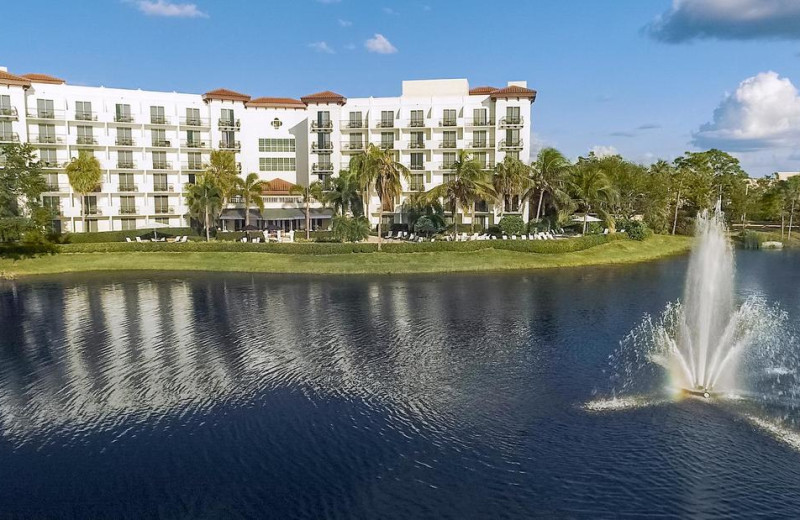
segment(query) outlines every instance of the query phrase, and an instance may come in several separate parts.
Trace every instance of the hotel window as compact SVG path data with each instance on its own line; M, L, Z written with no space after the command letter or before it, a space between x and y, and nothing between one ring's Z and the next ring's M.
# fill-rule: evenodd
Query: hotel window
M76 111L75 118L76 120L89 121L94 119L92 112L92 106L91 102L83 101L76 101Z
M131 128L121 127L116 130L117 135L116 140L116 144L122 146L133 146L132 132Z
M443 134L443 148L456 148L457 136L457 131L444 131Z
M169 188L168 183L168 178L167 174L154 174L153 176L154 190L159 191L168 191Z
M124 230L135 230L136 228L136 219L134 218L123 218L120 220L121 224L121 229Z
M394 111L381 111L381 125L380 123L381 128L392 128L394 125Z
M151 124L166 124L165 110L164 106L150 106L150 112Z
M49 210L53 213L56 214L60 213L61 205L59 196L42 196L42 202L44 207Z
M96 144L93 136L93 127L89 126L77 126L77 144Z
M518 151L509 151L507 152L506 153L506 157L510 157L515 159L519 159L520 157L520 152Z
M412 110L411 114L410 127L424 127L424 110Z
M136 214L135 196L120 196L120 214Z
M50 167L57 165L57 153L55 149L40 149L39 151L40 161L43 166Z
M169 196L154 196L154 200L155 212L157 214L162 214L169 213Z
M317 136L317 149L322 150L328 150L332 148L331 141L331 135L328 133L319 133Z
M151 132L152 146L159 147L169 147L171 143L166 139L166 131L163 129L152 129Z
M47 191L59 191L59 181L57 173L46 173L45 176L45 182Z
M359 133L352 133L349 137L349 146L351 150L359 150L363 148L363 134Z
M487 131L483 130L484 131L477 131L473 132L473 148L482 148L486 147L487 139Z
M0 114L5 115L9 115L13 112L11 110L10 95L0 95Z
M475 126L485 126L488 124L487 115L487 109L483 108L477 108L473 110L473 122Z
M55 129L55 125L39 124L39 132L38 143L56 143Z
M224 126L231 126L231 127L235 125L235 118L233 109L221 109L221 113L220 124Z
M444 152L443 155L443 168L447 169L452 168L456 160L457 154L454 152Z
M271 171L290 172L295 171L295 158L269 157L271 158L259 158L259 167L260 171Z
M221 148L232 149L236 148L235 131L222 131L221 134L222 139L221 144Z
M394 149L394 139L395 137L394 132L381 132L381 148L386 149Z
M412 132L410 137L411 149L423 149L425 146L424 132Z
M5 141L11 141L13 138L12 125L10 121L0 121L0 140Z
M410 170L424 170L424 153L412 153L411 157Z
M187 147L197 147L201 146L200 132L195 130L186 130L187 142Z
M154 219L157 224L169 225L169 218L167 217L157 217Z
M349 117L349 128L362 128L363 124L363 117L362 112L350 112Z
M188 160L188 164L187 162L188 169L193 170L200 170L203 168L202 163L202 154L198 152L191 152L187 154Z
M134 175L131 173L122 173L118 175L118 182L120 191L135 191Z
M506 122L509 124L521 124L520 107L516 106L508 106L506 109Z
M133 168L134 166L133 159L133 155L131 151L118 151L117 154L118 162L118 168Z
M259 141L259 152L295 152L296 148L295 139L291 138L278 139L274 138L261 138Z
M413 174L410 176L409 189L412 191L422 191L424 188L424 174Z
M519 129L506 129L506 146L515 146L513 147L520 146Z
M456 126L457 121L456 110L454 109L445 109L443 112L443 126Z
M319 128L330 128L330 111L319 111L317 114L317 123Z
M319 163L318 164L324 168L326 169L330 169L332 164L331 159L331 154L319 154L318 159Z
M152 154L152 161L153 169L169 169L170 167L167 161L167 153L164 151L153 151Z
M86 214L97 214L97 197L93 195L84 197L84 201L86 205Z
M50 119L54 118L54 104L53 100L41 99L37 99L37 116L40 118L46 118Z
M98 232L99 228L98 227L98 220L96 219L87 219L86 222L86 231L89 232Z
M129 104L116 104L115 111L115 122L132 122L131 109Z
M193 126L201 126L200 110L197 108L186 108L186 124Z
M472 157L475 161L481 165L481 168L485 169L488 168L488 154L485 152L475 152Z

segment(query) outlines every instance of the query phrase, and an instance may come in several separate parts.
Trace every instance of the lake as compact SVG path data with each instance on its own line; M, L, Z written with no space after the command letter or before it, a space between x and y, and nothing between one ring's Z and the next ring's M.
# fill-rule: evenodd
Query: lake
M632 266L500 274L381 277L330 277L229 274L103 274L63 276L0 283L0 518L384 518L629 518L651 515L661 518L800 517L800 445L752 424L731 408L691 399L607 412L588 411L584 405L611 392L609 357L645 313L656 314L682 294L686 257ZM737 251L737 290L740 297L758 293L779 304L795 324L800 314L800 253Z

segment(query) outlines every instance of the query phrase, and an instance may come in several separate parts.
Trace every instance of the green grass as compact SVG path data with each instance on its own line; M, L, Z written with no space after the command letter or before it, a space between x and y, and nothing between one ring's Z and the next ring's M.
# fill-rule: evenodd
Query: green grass
M180 252L134 252L59 253L15 260L0 257L0 278L13 278L25 276L93 271L202 271L322 274L373 274L501 271L632 263L645 261L686 252L690 246L690 238L657 235L645 241L616 240L578 251L547 253L502 250L490 248L471 251L450 251L323 254L297 254L258 252L218 252L202 251Z

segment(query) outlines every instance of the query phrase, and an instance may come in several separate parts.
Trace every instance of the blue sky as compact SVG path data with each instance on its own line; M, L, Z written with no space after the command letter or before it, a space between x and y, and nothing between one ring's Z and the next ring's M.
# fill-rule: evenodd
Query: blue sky
M554 145L573 158L594 148L604 153L616 151L641 163L673 158L685 151L717 146L735 153L752 176L800 168L800 103L800 6L784 0L534 0L510 2L459 0L190 0L87 0L83 1L29 0L4 4L4 41L20 43L0 48L0 63L15 73L41 72L63 77L68 83L196 92L225 87L254 95L299 97L320 90L334 90L348 97L398 95L402 79L467 77L472 85L502 85L509 80L525 80L540 93L532 113L536 146Z

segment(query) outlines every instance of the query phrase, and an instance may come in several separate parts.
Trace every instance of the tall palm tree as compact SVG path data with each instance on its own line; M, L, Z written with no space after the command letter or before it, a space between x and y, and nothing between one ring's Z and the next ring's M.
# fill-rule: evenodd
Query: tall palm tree
M349 171L354 175L356 184L359 189L364 207L364 215L369 219L369 207L372 190L378 175L379 166L381 158L385 151L371 142L365 151L352 157L349 166Z
M185 188L186 195L185 196L190 215L204 223L206 235L206 240L210 241L210 229L213 218L220 212L223 206L223 194L221 189L217 186L216 181L212 176L207 174L199 176L194 184L188 183Z
M343 216L358 204L360 204L358 192L358 186L356 176L348 169L343 169L336 178L332 179L330 187L324 194L324 201L332 205L335 211L339 212Z
M391 150L379 150L380 154L377 157L377 165L376 174L374 182L375 189L380 202L379 206L377 231L378 237L378 251L381 251L382 237L382 224L384 208L387 204L392 205L400 196L402 192L402 180L409 181L411 176L408 168L396 160L394 154Z
M236 183L236 188L235 193L242 198L245 209L245 227L248 227L250 223L250 216L249 209L254 204L260 211L264 211L264 202L262 196L264 190L269 188L269 183L260 179L257 173L249 173L245 179L237 178Z
M234 153L230 151L220 150L212 150L210 156L209 162L206 166L205 173L213 180L223 196L223 206L235 195L238 185L239 175Z
M564 190L565 183L573 167L569 160L558 150L549 146L540 150L535 161L531 165L532 182L523 197L524 200L532 201L534 197L538 192L538 201L535 220L539 220L542 214L544 200L547 195L556 207L565 202L568 197Z
M460 208L465 214L471 212L474 221L474 203L481 198L495 196L495 192L486 172L482 167L481 163L472 159L466 151L461 150L452 166L450 179L424 193L428 201L437 201L442 199L453 209L453 238L455 239L457 232L457 213Z
M323 183L319 181L315 181L306 186L297 184L292 186L290 189L290 194L302 197L302 201L304 204L306 240L310 240L310 224L311 220L310 215L310 205L312 201L318 201L324 203L324 188Z
M94 191L100 184L102 177L102 171L101 166L98 160L91 152L84 150L80 150L78 156L70 161L65 167L71 188L81 196L81 211L83 231L87 231L86 226L87 204L87 194Z
M610 182L602 170L592 163L587 163L586 165L573 169L568 181L569 190L575 202L583 206L584 210L583 234L587 232L588 216L590 211L594 209L606 218L610 218L603 209L603 204L612 202L616 195Z
M530 184L530 168L524 163L518 159L507 155L502 162L496 165L492 179L493 187L504 210L507 201L516 195L521 197Z

